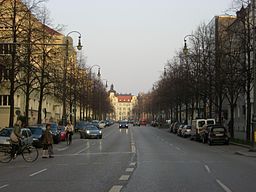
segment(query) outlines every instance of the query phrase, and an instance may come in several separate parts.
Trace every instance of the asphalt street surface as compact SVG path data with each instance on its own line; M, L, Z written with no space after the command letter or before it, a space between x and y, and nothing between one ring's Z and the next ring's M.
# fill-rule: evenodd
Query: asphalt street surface
M131 124L128 129L119 129L117 124L110 127L103 129L103 139L80 139L78 132L74 135L72 145L68 146L63 142L54 145L54 152L55 158L49 159L41 159L41 155L35 163L26 163L21 156L7 164L0 163L0 192L18 192L22 191L31 192L54 192L58 191L67 192L146 192L256 192L256 158L236 154L237 151L243 150L243 148L233 145L217 145L211 146L179 137L171 133L168 133L166 129L160 129L147 126L134 127Z

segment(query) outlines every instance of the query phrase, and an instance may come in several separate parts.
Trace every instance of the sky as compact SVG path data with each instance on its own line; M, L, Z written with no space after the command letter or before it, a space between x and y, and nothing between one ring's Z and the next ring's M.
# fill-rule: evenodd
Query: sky
M232 6L232 0L71 0L49 0L46 4L53 26L60 24L65 26L64 35L75 30L80 32L82 36L83 54L86 59L86 66L100 65L101 69L101 78L108 82L109 88L112 83L115 90L119 93L136 95L141 92L146 93L152 89L154 83L158 81L167 63L183 46L183 40L185 36L194 32L201 23L209 23L215 15L225 15ZM73 40L77 39L77 35L72 33ZM97 67L93 67L92 71L97 73Z

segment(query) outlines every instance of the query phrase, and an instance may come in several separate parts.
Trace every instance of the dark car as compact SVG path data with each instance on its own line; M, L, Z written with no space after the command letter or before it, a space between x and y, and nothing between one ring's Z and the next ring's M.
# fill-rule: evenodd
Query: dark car
M76 132L84 128L86 124L87 126L88 122L84 121L80 121L76 123L75 130Z
M99 128L92 124L86 124L88 125L84 126L85 127L79 130L81 140L82 139L93 138L102 139L102 132Z
M53 138L54 143L57 144L61 141L61 134L59 130L58 129L58 124L56 123L50 123L51 127L50 128Z
M56 123L46 123L49 124L50 124L50 129L53 137L53 141L56 145L57 144L61 141L61 134L59 130L58 129L58 124ZM46 124L44 124L41 125L45 131L46 128Z
M119 128L128 128L128 122L126 121L120 121L119 124Z
M31 130L33 139L33 145L36 147L41 148L42 146L43 135L44 129L42 126L34 125L36 126L29 126L27 127Z
M206 142L210 145L215 144L229 144L229 135L227 130L224 126L220 125L209 125L205 127L205 129L202 134L202 139L203 143L207 143Z

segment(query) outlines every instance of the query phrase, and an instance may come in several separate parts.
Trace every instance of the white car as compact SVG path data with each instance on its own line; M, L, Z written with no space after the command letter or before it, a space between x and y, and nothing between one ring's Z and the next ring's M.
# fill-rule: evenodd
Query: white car
M106 127L106 125L105 121L100 121L99 124L99 128L102 129Z
M0 131L0 145L4 146L6 145L10 145L10 136L13 128L5 128ZM22 144L26 144L31 145L33 144L33 139L32 134L30 130L31 129L26 128L23 128L22 127L21 132L22 137L23 135Z

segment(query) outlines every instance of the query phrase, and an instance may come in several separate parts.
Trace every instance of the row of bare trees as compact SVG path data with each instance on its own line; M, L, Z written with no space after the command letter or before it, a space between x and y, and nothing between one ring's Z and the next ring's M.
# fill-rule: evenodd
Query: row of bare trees
M58 103L61 103L63 91L63 76L64 70L63 65L65 57L65 51L64 36L59 32L63 27L57 27L54 29L47 27L51 25L45 5L45 0L0 0L0 50L7 49L0 54L0 73L8 77L8 81L0 81L1 87L1 93L8 94L9 98L10 111L9 116L9 126L13 126L16 109L15 106L15 95L20 94L25 95L25 101L24 122L27 126L29 119L30 101L33 97L38 101L37 118L37 124L42 122L43 101L46 97L50 97ZM93 77L89 78L87 69L83 60L77 61L77 58L68 58L67 83L67 98L67 103L69 103L70 114L75 112L76 108L80 107L80 119L89 118L89 113L84 115L85 111L93 110L93 115L97 113L98 117L104 112L110 111L111 107L108 100L106 90L100 80ZM92 83L98 83L94 90L88 88ZM97 91L101 96L97 101L93 95ZM96 102L101 104L100 108L94 107Z
M178 121L186 123L192 123L190 121L195 118L216 118L219 123L224 124L225 119L228 118L228 125L232 138L234 135L235 110L238 100L242 98L245 106L246 122L246 132L247 140L250 140L251 118L252 116L251 111L252 72L252 35L253 29L251 17L251 8L250 1L244 9L244 5L237 13L237 17L215 17L214 25L208 24L201 24L196 31L184 38L185 42L184 48L177 52L175 56L168 62L163 73L160 78L154 85L151 91L143 97L144 105L142 112L149 114L153 120L160 114L173 121ZM225 116L223 108L224 103L228 106L230 114L226 117Z

